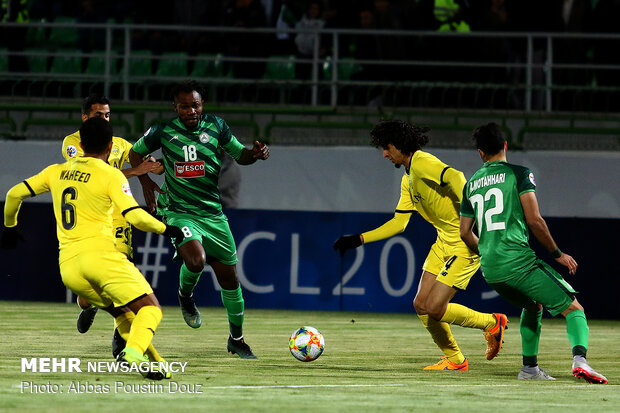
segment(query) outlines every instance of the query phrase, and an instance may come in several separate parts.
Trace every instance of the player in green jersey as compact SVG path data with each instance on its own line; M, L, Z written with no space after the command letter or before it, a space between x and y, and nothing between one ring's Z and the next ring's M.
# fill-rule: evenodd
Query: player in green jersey
M218 180L224 152L231 156L239 165L248 165L269 158L269 149L265 144L255 141L251 150L246 148L235 138L224 120L211 114L203 113L203 103L200 85L193 81L186 81L175 86L173 90L173 106L178 116L173 119L153 126L134 145L130 155L131 165L137 165L146 154L161 148L165 173L165 182L161 188L146 175L139 176L148 208L162 216L164 222L182 228L186 237L182 243L176 244L177 254L183 261L180 273L179 303L186 323L193 328L200 328L202 321L192 295L206 264L211 266L221 287L222 302L227 311L230 331L227 347L228 351L243 358L256 358L243 338L244 302L236 271L237 256L235 243L228 224L227 217L223 214L218 185ZM160 193L156 200L154 192Z
M569 255L561 252L551 235L545 221L540 214L535 192L536 185L533 174L525 167L506 163L507 143L498 124L490 123L476 129L472 135L484 164L469 180L464 187L460 213L460 233L463 240L472 250L480 253L482 271L487 282L505 299L523 309L520 321L520 329L522 340L523 368L518 375L519 379L556 380L538 367L537 357L543 306L553 316L562 315L566 318L568 339L571 344L573 357L572 374L591 383L606 384L608 379L590 367L586 360L589 332L584 309L576 299L574 290L553 268L537 257L529 245L529 229L558 263L568 268L570 275L577 273L577 262ZM477 227L477 235L472 231L475 223Z

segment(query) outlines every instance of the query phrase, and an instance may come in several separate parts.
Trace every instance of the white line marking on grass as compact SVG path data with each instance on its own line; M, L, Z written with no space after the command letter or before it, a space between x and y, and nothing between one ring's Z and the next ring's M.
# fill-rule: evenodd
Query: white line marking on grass
M432 387L519 387L523 384L428 384L425 386ZM589 383L585 383L581 384L574 384L568 385L556 384L563 389L568 388L598 388L619 387L620 385L610 385L608 384L599 386L595 385L590 386Z
M620 385L608 384L600 385L591 383L587 383L585 382L581 384L579 384L563 385L562 388L572 388L589 389L600 388L602 389L612 387L620 387Z
M229 386L204 386L200 388L205 389L254 389L277 388L319 388L323 387L327 388L342 387L391 387L408 386L405 384L343 384L341 385L335 384L333 385L268 385L250 386L237 385Z
M433 387L517 387L521 385L517 384L430 384L426 386Z

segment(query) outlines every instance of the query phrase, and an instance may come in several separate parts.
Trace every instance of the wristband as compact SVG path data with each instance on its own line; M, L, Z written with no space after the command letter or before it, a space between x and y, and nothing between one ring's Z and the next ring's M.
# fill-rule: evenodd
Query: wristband
M551 252L551 256L556 259L561 257L563 253L561 251L558 247L555 251Z

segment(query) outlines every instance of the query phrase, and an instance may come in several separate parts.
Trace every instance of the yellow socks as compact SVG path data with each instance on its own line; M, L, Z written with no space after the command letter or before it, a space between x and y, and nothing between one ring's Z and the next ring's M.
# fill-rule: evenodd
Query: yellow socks
M148 356L150 361L162 361L164 360L155 349L151 342L155 330L161 321L162 313L158 307L152 306L144 306L136 316L133 312L127 312L115 318L115 324L122 338L127 342L127 346L135 349ZM146 312L142 312L146 309Z
M446 310L442 318L438 321L427 315L418 316L429 332L437 345L444 353L448 360L456 364L462 364L465 360L450 330L449 324L454 324L470 328L477 328L482 330L486 330L491 328L495 325L497 320L493 314L484 313L478 312L459 304L452 303L448 303Z
M456 364L461 364L465 361L465 357L461 352L451 332L449 325L445 322L438 321L426 315L417 315L431 335L436 345L440 348L447 358L450 361Z
M137 313L132 323L130 332L126 346L137 350L144 354L151 343L154 333L162 319L162 310L155 306L144 306Z
M450 324L454 324L470 328L477 328L483 330L489 329L496 325L497 320L494 315L489 313L481 313L459 304L449 303L445 312L440 321Z
M122 338L126 341L128 340L131 327L133 321L135 317L134 313L130 311L130 312L123 313L119 316L114 319L115 326Z

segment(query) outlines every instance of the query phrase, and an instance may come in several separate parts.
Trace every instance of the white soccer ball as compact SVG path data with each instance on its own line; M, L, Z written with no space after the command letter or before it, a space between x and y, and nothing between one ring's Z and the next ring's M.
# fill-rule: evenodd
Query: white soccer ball
M301 361L307 362L315 360L323 353L325 344L323 335L314 327L307 326L303 326L294 331L290 338L289 347L291 354L297 359Z

